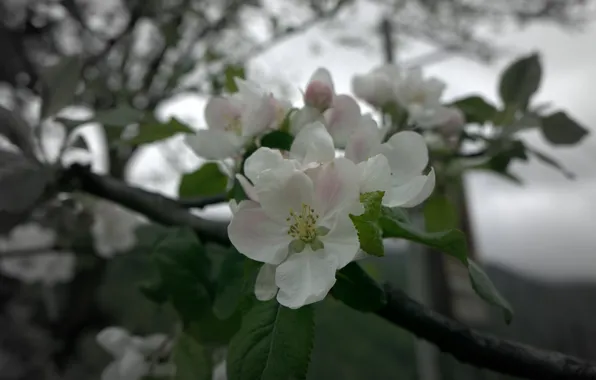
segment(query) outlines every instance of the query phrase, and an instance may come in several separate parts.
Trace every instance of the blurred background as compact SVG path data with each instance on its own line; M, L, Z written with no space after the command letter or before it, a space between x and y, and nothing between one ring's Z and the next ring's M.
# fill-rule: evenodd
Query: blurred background
M541 54L544 72L536 103L551 103L565 110L592 131L596 115L591 85L596 84L596 30L594 2L585 0L159 0L0 0L0 104L20 114L34 126L39 114L40 75L63 56L79 54L86 58L74 105L62 113L76 119L123 103L163 120L173 116L195 128L204 128L203 108L208 97L221 91L225 65L243 65L248 78L295 102L316 67L330 69L338 93L351 93L351 78L390 60L406 67L418 67L448 83L444 101L477 93L496 103L499 74L511 59L535 51ZM464 228L471 239L474 254L517 313L510 327L470 291L465 274L421 247L398 241L387 241L389 256L362 264L376 279L393 283L440 312L494 334L592 360L596 360L596 238L592 223L596 208L595 138L590 136L571 148L553 148L535 131L524 132L523 140L552 155L577 176L573 181L535 160L514 164L509 170L521 180L521 185L488 172L468 172L465 178ZM120 240L119 226L146 222L141 217L119 210L107 215L98 206L76 211L70 202L63 200L41 206L35 214L15 215L0 212L0 233L12 238L1 246L3 263L0 267L0 379L96 379L110 359L95 343L95 334L105 326L121 325L138 334L166 331L173 321L170 313L147 302L135 286L151 274L141 240L106 249L112 239ZM331 299L320 306L314 355L308 379L352 379L497 380L505 377L458 363L374 316L358 313ZM88 162L97 173L106 173L140 187L176 197L180 177L203 164L184 145L179 136L137 149L118 145L102 125L86 123L75 130L83 143L73 144L63 162ZM39 264L37 258L55 246L32 223L50 228L72 240L77 263ZM58 157L69 126L52 119L34 129L50 162ZM230 217L227 205L195 211L201 215L221 221ZM43 274L27 278L27 270L42 265ZM77 267L71 275L62 273L64 265Z

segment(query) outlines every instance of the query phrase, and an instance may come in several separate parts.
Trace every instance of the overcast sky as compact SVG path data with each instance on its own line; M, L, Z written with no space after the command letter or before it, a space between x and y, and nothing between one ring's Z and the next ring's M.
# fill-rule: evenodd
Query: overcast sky
M596 279L596 171L592 169L596 159L596 141L594 137L587 138L580 146L569 149L554 149L548 146L538 133L531 132L525 136L528 142L551 153L579 176L576 181L568 181L557 172L536 162L515 165L514 171L526 181L522 187L488 174L477 173L469 175L468 182L474 230L480 256L485 260L512 266L526 273L551 279ZM596 122L596 102L592 94L592 86L596 85L596 24L587 26L583 32L566 32L550 26L535 26L522 30L492 32L500 37L494 41L508 48L510 53L491 65L485 65L462 58L454 57L426 67L426 72L439 77L448 83L445 100L478 92L495 102L498 74L511 58L537 50L543 56L544 80L536 101L548 101L570 113L592 131ZM312 72L319 66L327 67L332 72L338 92L350 92L350 78L356 73L362 73L381 63L382 57L376 43L370 48L351 48L339 47L328 33L318 28L288 41L254 60L250 72L257 78L267 77L293 85L296 98ZM162 160L155 150L149 149L132 175L132 180L151 189L175 195L177 180L165 174L151 182L146 175ZM164 109L164 114L175 114L197 126L203 124L202 110L205 100L194 97L172 100ZM352 22L353 29L372 28L377 16L373 10L363 10ZM410 42L400 53L400 58L414 57L424 52L427 47ZM188 171L199 164L187 151L183 165ZM313 46L320 52L313 56Z

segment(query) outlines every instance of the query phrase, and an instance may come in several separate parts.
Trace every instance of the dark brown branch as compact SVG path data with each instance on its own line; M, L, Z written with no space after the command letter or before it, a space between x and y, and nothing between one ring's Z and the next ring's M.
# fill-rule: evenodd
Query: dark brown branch
M402 291L386 286L386 291L388 299L386 306L381 310L377 314L388 321L435 345L441 350L452 355L461 362L505 374L528 379L543 380L565 380L596 379L596 363L592 363L559 353L539 349L477 332L460 323L442 316L410 298Z
M573 380L596 379L596 364L559 353L540 349L477 332L458 322L442 316L408 297L405 293L387 286L387 304L377 315L425 340L429 341L443 351L449 353L460 361L471 365L522 378L540 380ZM225 224L206 220L196 216L181 207L177 201L158 194L136 188L109 177L91 173L85 166L74 165L63 171L60 186L61 190L66 191L80 190L117 203L142 214L157 222L167 225L187 226L192 228L200 238L222 244L229 245Z
M203 208L207 206L221 203L226 202L227 198L226 194L220 194L212 196L206 197L185 198L177 200L179 205L185 208Z
M60 186L61 190L66 191L79 190L112 201L139 213L158 223L170 226L186 226L192 228L201 239L216 242L220 244L229 245L225 224L206 220L190 213L179 205L177 201L158 194L130 186L123 182L107 176L91 173L87 167L76 164L63 171Z

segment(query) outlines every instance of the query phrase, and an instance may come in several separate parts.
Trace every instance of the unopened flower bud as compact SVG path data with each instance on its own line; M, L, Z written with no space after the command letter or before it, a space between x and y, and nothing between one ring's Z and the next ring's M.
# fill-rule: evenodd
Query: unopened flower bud
M327 109L331 106L333 99L333 89L327 84L321 81L315 80L310 82L306 89L304 96L304 100L305 104L321 111L321 112Z
M459 108L455 107L448 107L443 110L444 115L443 117L443 122L438 126L438 130L441 134L447 138L450 138L458 135L466 123L465 115Z

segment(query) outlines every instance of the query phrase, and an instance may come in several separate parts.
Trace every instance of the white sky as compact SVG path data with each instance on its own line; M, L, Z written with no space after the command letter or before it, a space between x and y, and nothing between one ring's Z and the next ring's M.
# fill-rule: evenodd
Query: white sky
M468 177L469 192L479 254L486 260L512 266L526 273L554 279L596 279L596 235L595 231L596 199L596 174L591 162L596 162L595 137L588 137L581 146L569 149L556 149L549 147L538 133L530 132L525 139L536 147L551 153L579 176L575 181L566 180L559 173L536 162L525 165L516 165L514 169L527 183L521 187L488 174L473 174ZM583 33L569 33L550 26L536 26L520 31L492 31L498 38L494 41L514 52L489 66L461 58L453 58L427 67L427 73L437 76L448 83L445 100L478 92L495 102L498 76L503 67L514 57L535 50L541 52L544 69L543 83L536 100L552 102L556 107L565 109L591 130L596 120L596 103L591 95L592 86L596 85L596 24L588 26ZM296 89L303 87L312 72L319 66L325 66L332 72L338 93L350 92L351 75L367 71L381 62L382 56L376 45L364 49L339 47L327 32L318 28L290 40L252 61L251 73L261 77L263 73L290 84ZM151 182L146 175L148 170L161 166L163 161L153 148L149 148L132 174L132 180L148 188L175 196L177 178L167 173ZM187 97L171 101L164 109L164 114L175 114L198 127L202 124L204 99ZM363 11L349 24L354 28L370 28L377 18L373 11ZM416 57L426 48L410 42L400 56ZM185 151L183 166L188 172L200 163ZM312 52L312 44L319 44L321 51L316 57ZM179 147L175 140L170 145Z

